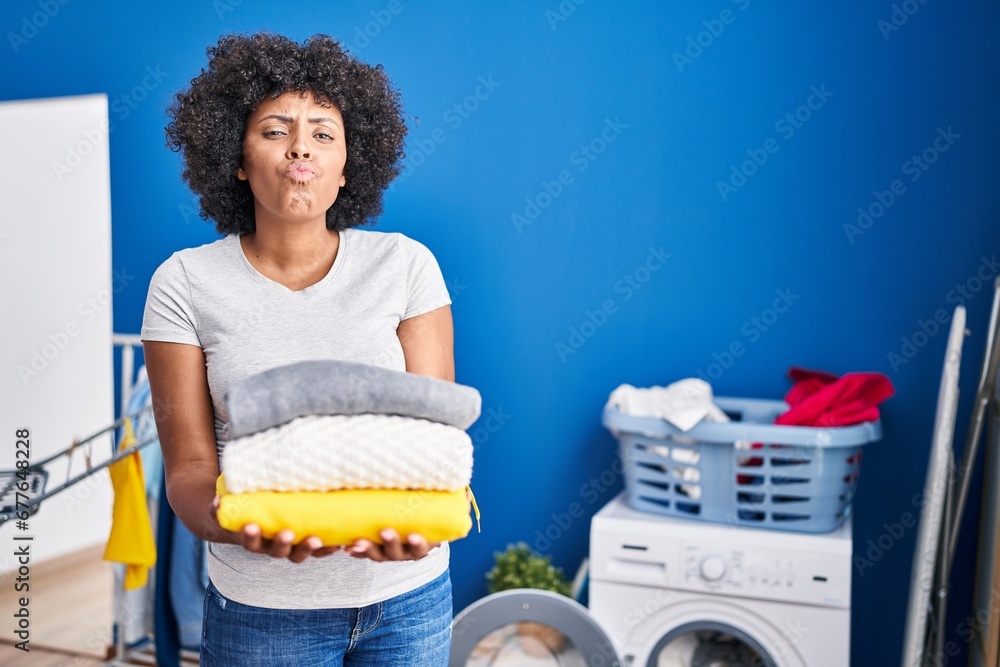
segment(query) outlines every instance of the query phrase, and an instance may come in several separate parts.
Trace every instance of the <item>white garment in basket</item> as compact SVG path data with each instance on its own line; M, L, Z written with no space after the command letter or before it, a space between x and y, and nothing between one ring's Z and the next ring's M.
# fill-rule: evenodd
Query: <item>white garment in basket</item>
M656 386L647 388L637 388L628 384L623 384L613 391L609 397L606 407L617 407L622 414L638 417L652 417L664 419L683 431L689 430L705 418L711 421L726 422L730 421L727 415L714 404L711 386L703 380L696 378L688 378L673 383L665 387Z
M422 419L390 415L363 414L359 415L310 415L297 418L285 424L230 441L224 449L222 467L228 491L238 493L266 490L277 491L328 491L348 489L414 489L448 491L464 488L472 478L473 446L467 433L459 428Z

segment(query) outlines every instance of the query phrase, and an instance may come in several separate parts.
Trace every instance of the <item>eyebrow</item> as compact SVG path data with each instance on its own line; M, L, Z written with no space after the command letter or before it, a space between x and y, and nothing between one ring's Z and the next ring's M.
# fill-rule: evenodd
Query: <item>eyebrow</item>
M271 114L259 120L258 124L269 119L275 119L283 122L290 123L295 122L295 119L289 116L285 116L277 114ZM319 117L317 118L309 118L307 122L314 123L328 123L339 126L339 125L333 118L325 117Z

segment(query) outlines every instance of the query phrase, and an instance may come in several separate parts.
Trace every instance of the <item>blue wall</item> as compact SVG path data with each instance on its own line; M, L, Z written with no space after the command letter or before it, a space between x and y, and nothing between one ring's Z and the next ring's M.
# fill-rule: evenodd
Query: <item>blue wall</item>
M893 2L765 3L754 0L673 3L537 2L505 7L436 2L271 3L231 0L174 2L168 11L133 2L104 3L10 0L0 10L3 100L106 92L112 101L113 264L124 284L114 303L115 331L138 332L150 273L173 251L217 239L179 179L179 157L163 147L164 108L205 63L205 49L224 32L271 29L300 40L318 31L339 36L367 61L382 63L401 89L413 120L406 174L389 193L379 229L401 231L428 244L440 261L454 298L458 380L481 389L492 432L479 422L474 485L483 513L483 532L453 545L456 611L483 595L494 551L526 539L572 574L587 552L588 517L622 488L611 468L616 445L598 419L607 394L622 382L648 387L704 372L720 395L780 398L789 386L784 373L793 363L838 372L866 370L886 372L898 389L884 409L885 440L867 448L855 508L855 551L861 556L914 506L910 499L922 489L945 334L920 335L920 323L964 300L970 311L958 439L963 438L991 299L976 274L993 280L999 243L998 4L906 0L895 14ZM855 569L853 638L855 666L898 663L915 531L912 527L869 565ZM970 612L980 484L977 479L960 547L949 637L965 652L960 625ZM758 326L780 291L792 303L787 312ZM587 512L563 530L553 519L576 502ZM912 162L926 150L930 164ZM742 355L725 357L734 342Z

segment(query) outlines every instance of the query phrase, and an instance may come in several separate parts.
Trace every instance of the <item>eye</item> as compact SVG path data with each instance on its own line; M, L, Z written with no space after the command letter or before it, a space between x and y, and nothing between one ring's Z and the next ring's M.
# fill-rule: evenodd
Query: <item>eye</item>
M286 134L280 130L268 130L263 133L263 136L268 137L272 137Z
M313 135L318 138L322 138L326 140L333 140L333 136L328 133L323 132Z

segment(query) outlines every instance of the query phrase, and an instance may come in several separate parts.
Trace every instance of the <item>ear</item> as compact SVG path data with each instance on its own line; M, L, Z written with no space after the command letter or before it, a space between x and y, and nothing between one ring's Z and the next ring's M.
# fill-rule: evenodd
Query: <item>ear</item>
M236 176L238 180L248 180L246 173L242 166L236 170Z
M340 180L340 187L343 188L346 184L346 176L342 174L342 176Z

